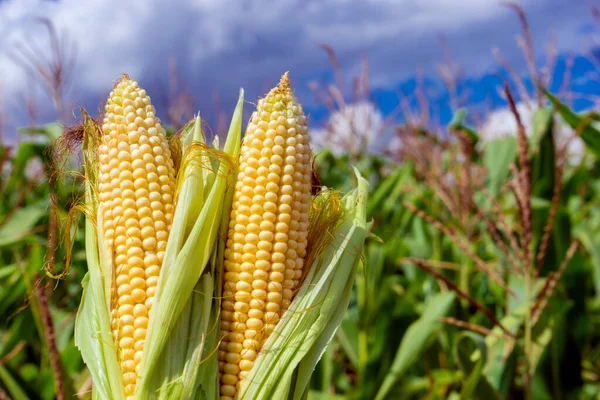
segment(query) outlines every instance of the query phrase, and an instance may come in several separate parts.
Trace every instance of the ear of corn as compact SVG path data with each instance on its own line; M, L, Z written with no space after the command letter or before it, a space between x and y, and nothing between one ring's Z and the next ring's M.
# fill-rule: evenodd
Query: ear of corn
M126 395L133 396L141 362L151 308L173 218L175 187L175 172L165 132L146 93L135 81L125 77L113 88L106 105L101 143L98 149L99 157L98 212L102 217L104 241L109 250L113 255L114 281L111 305L113 335L118 347L118 354L122 369Z
M338 326L348 303L357 265L366 233L366 198L369 184L357 174L359 188L341 200L336 192L328 191L317 197L311 211L311 157L305 116L291 91L286 73L276 88L260 100L247 129L243 144L225 252L225 269L221 317L222 340L219 348L220 388L221 400L288 398L303 399L311 373Z
M182 169L176 185L173 173L157 174L163 170L160 165L152 164L145 145L150 145L154 162L169 151L165 140L159 143L135 133L130 123L142 124L137 118L145 118L136 108L136 102L144 108L146 120L153 110L141 99L130 98L131 86L140 94L136 84L122 82L115 88L108 105L104 128L111 136L106 138L90 118L86 120L87 128L84 135L84 151L86 175L86 249L89 270L84 280L84 292L76 323L76 342L93 378L94 398L113 399L162 399L181 398L211 386L217 391L217 364L215 351L218 338L218 307L214 290L218 278L216 236L220 226L223 207L228 208L225 197L233 163L229 159L238 155L240 145L243 92L236 108L224 152L204 145L198 119L184 142ZM175 212L168 241L155 233L161 230L154 221L155 240L147 240L149 231L139 210L148 204L132 206L130 190L136 195L138 189L150 201L151 216L161 216L152 209L155 196L177 202L176 209L162 205L163 214ZM128 263L160 253L160 278L152 280L154 297L150 305L147 278L145 298L133 290L130 273L125 277L122 273L138 267ZM122 338L135 338L136 331L126 327L132 318L135 329L136 306L146 305L147 330L139 346L144 352L136 354L136 343ZM111 161L114 155L121 158L116 172ZM145 178L135 171L138 166L147 171ZM143 165L131 158L141 152ZM132 136L142 142L124 141L125 136ZM144 121L146 132L156 126ZM177 190L170 193L162 192L162 186ZM155 181L161 184L159 188L149 188ZM133 115L129 118L130 106L134 107ZM216 334L207 335L212 326ZM142 256L139 250L151 252ZM115 317L111 323L111 308ZM128 149L130 154L120 154Z
M157 399L208 398L269 399L273 398L304 399L310 375L339 324L348 303L354 275L366 233L365 208L368 183L358 176L359 188L342 199L334 191L326 191L311 202L311 164L305 116L290 90L287 73L278 87L260 102L241 147L242 91L235 111L223 152L218 150L218 139L211 148L204 143L199 117L186 128L180 145L168 146L160 134L142 135L158 125L141 89L131 82L116 87L118 93L109 105L104 132L87 117L83 146L86 176L86 249L89 270L83 282L84 291L76 322L75 339L93 379L93 399ZM170 148L181 149L178 175L161 159ZM137 280L141 261L153 274L144 272L144 286ZM241 151L238 181L232 175ZM151 210L153 233L150 228L146 207ZM222 332L227 336L219 347ZM220 314L224 322L219 330Z
M317 245L312 251L317 252L315 260L291 305L260 352L249 375L241 388L238 398L246 400L259 399L289 399L298 400L305 399L311 374L339 326L349 302L355 274L368 228L366 220L366 204L369 183L356 172L358 187L343 198L342 223L332 233L332 237L324 249ZM337 196L332 192L324 192L326 203L328 196Z
M284 311L291 303L293 292L300 279L306 250L308 229L308 216L311 194L311 156L305 117L290 88L287 73L278 85L263 99L259 100L257 110L253 114L244 138L225 253L225 279L222 304L222 340L219 353L222 385L221 390L222 399L233 398L240 382L247 376L260 349L274 329Z

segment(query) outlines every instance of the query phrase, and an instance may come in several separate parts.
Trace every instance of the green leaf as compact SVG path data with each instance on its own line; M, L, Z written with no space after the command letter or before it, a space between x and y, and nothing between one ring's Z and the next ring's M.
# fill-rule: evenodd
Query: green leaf
M484 338L479 334L472 332L462 332L457 339L455 350L457 359L460 367L465 374L461 395L464 399L478 399L485 400L502 399L502 397L492 386L483 374L485 365L487 361L487 347Z
M337 395L325 392L310 390L308 394L308 400L347 400L347 397L343 395Z
M94 396L106 399L110 398L119 399L125 398L121 369L117 359L117 352L112 333L108 305L105 299L103 275L100 266L95 227L90 217L86 217L86 232L85 236L88 271L82 282L83 293L75 324L75 343L79 349L93 379L94 385ZM91 202L91 192L90 183L86 181L86 203Z
M591 259L593 283L597 301L600 301L600 252L597 246L597 241L592 234L591 230L588 226L589 224L587 220L576 228L575 235L589 254Z
M487 350L487 359L484 369L484 375L493 388L505 395L509 395L504 391L509 389L504 385L513 373L514 364L512 361L512 357L516 344L516 340L507 336L498 326L495 326L490 334L485 337L485 342ZM507 310L507 315L499 321L503 327L515 337L516 337L525 320L527 303L526 300L526 291L524 277L520 275L511 274L509 280L509 288L516 294L516 298L508 295ZM534 293L531 298L534 299L542 288L544 283L543 279L538 279L534 284Z
M385 399L388 394L391 390L402 378L407 369L419 360L424 351L427 349L431 338L440 327L439 317L445 316L450 310L456 296L454 292L445 292L434 295L429 301L421 317L409 326L396 353L395 359L382 384L375 398L377 400Z
M50 123L42 126L38 126L28 127L18 129L18 134L25 135L33 135L31 136L40 135L45 136L51 142L57 139L62 135L63 131L63 124L56 122L54 123Z
M566 105L557 98L544 89L544 93L552 103L565 122L572 128L580 132L580 137L586 145L596 156L600 155L600 131L593 126L592 122L597 119L597 115L593 114L583 115L579 115L575 113Z
M532 181L534 182L533 195L539 197L546 199L551 200L554 193L554 185L556 165L555 154L556 153L553 135L554 120L553 115L553 109L549 108L542 108L535 112L532 119L533 133L530 143L531 167ZM542 225L533 227L537 231L541 230L546 221L544 220Z
M459 131L463 131L468 135L471 140L473 145L477 143L479 139L479 135L473 129L469 127L464 124L464 120L466 119L467 113L466 108L459 108L455 113L452 120L448 126L449 130Z
M541 359L553 336L555 328L559 322L563 320L567 312L571 305L569 302L552 298L551 300L543 311L538 321L532 331L532 347L530 357L530 363L531 373L534 374Z
M44 200L41 201L29 206L17 209L0 227L0 248L12 245L19 242L28 236L39 221L41 219L47 214L47 202Z
M419 394L420 392L425 393L432 399L451 399L445 395L450 387L458 387L464 375L459 371L448 369L435 369L428 372L427 376L409 376L404 379L401 385L388 395L388 398L396 400L405 400L421 398L425 397ZM441 395L435 396L436 392Z
M531 206L533 210L538 210L549 209L551 205L551 201L547 199L535 196L531 196Z
M550 108L543 108L536 110L532 118L533 133L530 142L530 150L531 154L536 154L540 152L540 147L543 140L547 137L552 135L553 123L553 110Z
M19 146L16 154L12 161L13 169L8 184L8 188L17 188L22 186L27 166L31 160L36 158L43 161L45 151L47 147L47 145L43 143L29 142L22 142Z
M400 181L404 178L406 174L404 168L399 168L393 173L387 177L379 184L370 198L367 211L368 215L373 215L374 212L381 208L384 203L389 199L391 194L394 190L398 183Z
M358 335L358 328L349 315L346 315L336 335L338 342L354 368L357 368L359 364L358 347L358 343L357 339Z
M19 270L17 265L16 264L12 264L10 265L0 266L0 281L6 279L15 273L18 273Z
M510 165L515 161L516 155L516 139L511 136L493 140L486 143L484 157L483 161L487 171L488 188L492 196L496 197L509 174L510 170Z
M12 397L13 400L29 400L29 397L24 390L19 384L16 379L12 376L8 369L0 362L0 379Z

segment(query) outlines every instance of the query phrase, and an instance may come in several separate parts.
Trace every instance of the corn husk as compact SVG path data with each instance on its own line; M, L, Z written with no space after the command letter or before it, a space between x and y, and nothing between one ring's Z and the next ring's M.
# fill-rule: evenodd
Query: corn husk
M333 240L318 254L292 303L261 350L249 375L238 394L238 399L248 400L257 399L287 399L300 400L306 398L310 378L315 367L342 321L344 313L348 306L354 279L365 239L369 229L366 219L366 205L368 193L368 182L355 170L359 186L342 198L343 212L343 220L334 233Z
M219 395L217 350L219 342L219 300L222 289L223 253L233 195L235 171L240 150L243 96L241 92L223 151L219 151L218 140L209 145L205 144L199 117L184 130L180 144L181 156L174 218L150 316L141 368L134 399L217 399ZM355 274L369 226L366 221L367 181L356 172L358 187L341 199L332 191L331 197L337 199L340 213L320 221L331 240L317 239L316 249L307 260L307 273L295 298L260 352L249 377L241 388L238 399L304 399L313 370L339 326L349 302ZM110 301L114 266L103 242L102 222L95 187L97 183L97 148L100 138L97 127L92 120L87 119L83 145L86 177L86 250L89 270L83 281L84 291L76 321L75 340L93 379L93 399L125 399L122 375L110 323Z
M215 351L218 344L218 313L217 294L220 289L220 277L223 242L218 237L223 221L223 214L231 205L231 181L240 149L243 99L243 90L233 115L223 153L218 150L218 141L207 147L204 141L199 118L183 133L181 166L178 176L177 202L173 222L150 316L141 367L134 398L139 399L184 399L211 398L217 391L217 363ZM103 231L94 187L96 180L97 156L95 151L99 138L93 123L90 119L87 123L83 146L86 175L86 252L89 270L83 282L84 292L76 320L75 341L90 372L93 382L93 398L98 399L125 399L122 377L110 324L110 292L112 285L112 258L102 243Z
M81 302L76 318L75 325L74 339L90 372L94 384L93 399L123 399L125 395L120 366L117 359L117 351L112 334L110 320L110 297L106 289L107 276L113 276L106 271L113 265L105 260L110 259L103 250L102 240L99 236L96 227L103 225L96 218L98 203L94 187L97 181L97 156L96 151L99 141L97 128L92 120L86 117L84 139L83 143L84 165L86 177L85 186L85 200L86 210L85 233L86 255L88 267L88 272L82 281L83 291Z

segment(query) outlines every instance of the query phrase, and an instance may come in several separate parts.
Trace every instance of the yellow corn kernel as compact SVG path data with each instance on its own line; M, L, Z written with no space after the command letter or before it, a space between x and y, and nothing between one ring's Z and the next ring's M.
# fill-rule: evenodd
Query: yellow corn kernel
M127 397L133 396L142 356L149 314L174 212L175 172L165 132L145 91L139 87L137 82L124 75L110 94L105 109L102 141L99 147L99 208L103 218L104 236L114 258L115 273L112 315L112 328L118 348Z
M242 144L238 177L236 184L225 253L225 278L221 313L223 341L219 351L222 400L233 398L241 384L248 375L261 348L292 301L294 291L299 286L307 245L308 219L311 197L311 155L306 119L301 106L294 97L286 73L276 87L260 100L249 124Z

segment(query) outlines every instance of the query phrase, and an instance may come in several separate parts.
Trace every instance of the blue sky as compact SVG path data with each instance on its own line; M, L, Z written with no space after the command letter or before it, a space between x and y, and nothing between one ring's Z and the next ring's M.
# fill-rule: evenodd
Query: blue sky
M311 114L313 124L318 125L327 115L308 88L311 81L325 86L334 80L327 54L317 46L322 43L330 44L338 54L346 82L359 71L361 55L368 55L372 97L386 115L397 107L399 90L410 96L415 86L416 70L421 71L434 110L444 122L450 117L447 93L437 74L437 65L443 62L440 35L444 37L453 60L462 66L461 90L468 92L467 104L476 112L490 106L502 106L496 87L503 81L498 76L498 64L492 54L493 47L523 76L527 76L527 68L515 39L522 32L514 12L496 0L282 0L277 2L265 0L174 0L167 2L132 0L127 2L63 0L0 0L0 106L4 114L5 136L28 120L23 98L31 97L38 111L37 123L48 122L56 117L42 87L31 80L9 55L25 42L35 42L40 55L48 51L48 34L36 18L47 17L54 23L58 31L76 45L77 55L72 82L65 96L69 106L80 104L92 111L98 110L113 83L123 71L137 79L153 98L160 114L168 83L169 60L175 60L178 75L194 100L194 106L210 124L216 124L214 96L217 92L222 110L230 112L240 87L244 87L248 101L253 101L275 83L283 72L289 70L297 95ZM558 65L556 82L560 81L561 67L570 55L577 56L572 80L579 91L597 90L597 80L590 74L597 68L582 57L596 49L596 26L590 9L594 2L576 0L520 0L520 4L529 16L538 64L544 63L550 38L555 35ZM590 104L580 101L579 108Z

